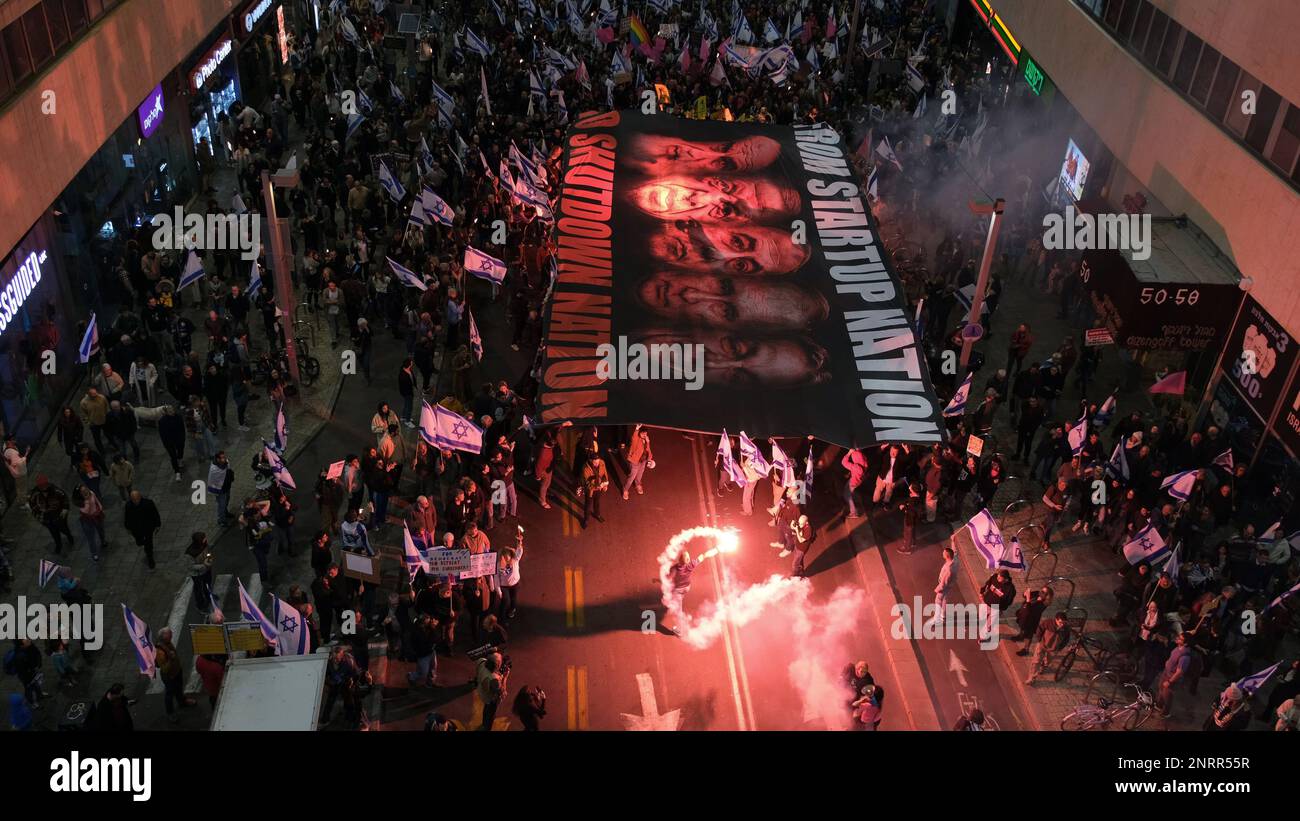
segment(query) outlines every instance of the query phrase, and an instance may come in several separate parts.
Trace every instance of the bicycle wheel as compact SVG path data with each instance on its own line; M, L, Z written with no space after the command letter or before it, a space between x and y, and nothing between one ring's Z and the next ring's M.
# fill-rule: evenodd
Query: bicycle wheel
M313 380L319 377L320 371L320 365L319 360L314 357L309 356L305 358L303 365L305 372L311 376L309 377Z
M1077 650L1071 650L1063 657L1054 675L1054 680L1058 682L1062 680L1068 673L1076 659L1077 654Z
M1135 730L1142 726L1151 716L1154 711L1153 707L1149 705L1144 705L1128 708L1123 725L1123 729L1129 731Z
M1064 716L1059 727L1064 731L1085 731L1097 726L1097 712L1092 708L1087 709L1077 709Z

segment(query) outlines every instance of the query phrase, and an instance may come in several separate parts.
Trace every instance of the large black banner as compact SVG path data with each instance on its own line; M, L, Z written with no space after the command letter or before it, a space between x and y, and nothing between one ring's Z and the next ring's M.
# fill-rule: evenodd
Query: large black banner
M846 446L886 442L936 442L942 438L939 410L901 293L839 135L829 127L786 127L680 119L664 115L613 112L583 115L567 135L556 219L557 272L549 313L540 396L543 421L595 424L645 424L706 432L744 429L753 436L807 435Z

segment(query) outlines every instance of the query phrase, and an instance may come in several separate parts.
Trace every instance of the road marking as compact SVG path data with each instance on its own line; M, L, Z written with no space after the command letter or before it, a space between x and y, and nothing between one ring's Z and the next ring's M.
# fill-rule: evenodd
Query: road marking
M213 587L213 593L218 603L222 602L231 586L234 577L230 574L221 574L215 577ZM197 673L196 666L197 655L193 656L191 664L191 668L184 691L190 695L198 693L202 687L202 681Z
M566 690L568 710L567 714L569 730L589 729L588 690L588 676L586 667L569 665L566 669L567 686Z
M584 578L582 568L566 567L564 568L565 576L566 620L566 627L577 629L585 628L585 607Z
M728 618L727 627L722 634L730 682L737 715L738 729L743 731L752 728L752 717L746 713L740 677L737 672L737 657L733 643L730 621ZM712 492L705 479L707 471L702 453L703 445L703 436L696 435L690 447L701 514L705 522L716 522L716 511L712 503ZM710 572L720 596L724 592L719 574L717 562L710 562Z
M636 731L676 731L680 724L680 709L675 709L661 715L659 712L652 678L647 672L636 675L641 705L641 715L622 713L621 717L626 729Z
M171 611L164 626L172 630L174 642L182 628L192 595L193 583L187 575L176 592ZM161 676L157 676L150 682L147 692L151 694L161 693L165 690ZM156 635L161 634L161 630Z
M961 687L966 688L968 685L965 674L968 670L956 654L954 650L949 649L949 659L948 670L955 674Z

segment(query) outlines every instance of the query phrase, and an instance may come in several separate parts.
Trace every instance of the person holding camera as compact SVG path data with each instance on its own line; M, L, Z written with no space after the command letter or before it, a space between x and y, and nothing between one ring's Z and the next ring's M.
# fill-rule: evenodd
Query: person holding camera
M476 691L483 704L482 723L478 730L490 731L501 700L506 695L510 670L509 662L499 653L493 652L477 660L475 679Z
M594 515L595 519L603 523L604 519L600 512L600 499L603 494L608 491L610 481L607 469L597 447L593 445L589 451L589 455L583 466L581 471L584 494L583 513L581 523L582 529L586 528L590 517Z

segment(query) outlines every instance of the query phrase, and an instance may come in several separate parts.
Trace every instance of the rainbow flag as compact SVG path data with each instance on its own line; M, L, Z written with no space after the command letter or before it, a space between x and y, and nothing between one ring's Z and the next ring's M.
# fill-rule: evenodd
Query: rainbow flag
M633 45L639 46L650 42L650 36L645 26L636 15L630 15L629 29Z

